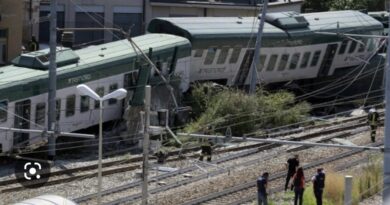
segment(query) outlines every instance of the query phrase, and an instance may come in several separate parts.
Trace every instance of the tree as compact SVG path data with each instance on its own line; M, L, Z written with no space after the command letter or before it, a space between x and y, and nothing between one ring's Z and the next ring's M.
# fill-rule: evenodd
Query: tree
M381 11L385 10L385 0L333 0L330 6L332 10L358 10L377 11Z
M237 136L241 136L260 129L264 129L298 122L303 120L307 117L310 107L308 103L304 102L296 103L294 94L284 91L279 91L275 93L268 93L262 90L258 90L256 95L248 95L242 91L231 88L213 89L212 95L208 92L203 92L205 87L209 88L210 84L198 85L193 91L199 101L193 101L197 106L201 104L202 109L198 109L202 113L198 113L198 117L190 124L186 128L186 132L196 132L217 133L224 134L227 128L230 127L233 135Z
M333 0L305 0L303 5L302 6L302 12L308 13L306 12L317 12L328 11L330 10L330 6Z
M306 0L303 5L302 7L302 11L305 12L317 12L333 10L357 10L378 11L384 11L385 9L385 0Z

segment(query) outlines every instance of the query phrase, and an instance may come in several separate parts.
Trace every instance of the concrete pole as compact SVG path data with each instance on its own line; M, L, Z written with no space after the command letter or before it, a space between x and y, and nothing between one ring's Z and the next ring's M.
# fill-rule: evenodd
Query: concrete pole
M352 205L352 181L353 177L351 176L345 176L345 181L344 198L344 205Z
M57 37L57 33L56 29L57 25L57 0L51 0L50 26L50 45L49 68L49 82L48 105L48 130L51 131L58 130L56 127L56 70L57 66L56 65L56 50L57 42L56 44ZM48 136L48 159L53 160L56 154L56 135L55 133Z
M251 79L250 83L249 94L253 95L256 91L257 77L257 68L256 68L259 62L260 52L260 50L262 42L262 37L263 29L265 21L266 11L267 13L268 0L264 0L263 3L261 16L260 23L258 30L255 48L254 58L251 65Z
M390 118L390 64L390 36L388 33L387 46L387 60L385 78L385 119L384 152L384 162L383 195L383 204L390 204ZM389 16L389 23L390 21L390 14Z
M100 106L99 107L99 138L98 157L98 201L98 205L102 204L101 203L101 199L102 193L101 195L102 183L102 149L103 139L102 135L103 131L103 99L100 99L99 102Z
M149 166L148 162L149 148L149 136L150 118L150 114L151 94L151 86L147 85L145 88L145 124L144 129L143 150L143 166L142 175L143 179L142 188L142 205L147 205L148 203L148 170Z

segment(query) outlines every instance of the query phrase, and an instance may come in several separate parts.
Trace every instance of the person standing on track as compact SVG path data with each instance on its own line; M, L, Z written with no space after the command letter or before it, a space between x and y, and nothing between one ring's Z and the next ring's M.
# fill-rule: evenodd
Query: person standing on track
M203 138L201 138L200 141L201 150L201 154L199 158L200 161L203 161L204 156L206 156L208 162L211 162L212 154L212 144L211 139ZM204 130L204 134L209 135L211 132L212 128L210 126L206 129Z
M371 140L374 144L376 136L376 132L378 125L379 119L379 115L376 110L375 108L371 108L367 116L368 123L370 127L371 133L370 132Z
M305 185L305 179L303 169L304 168L300 167L297 170L297 171L293 177L292 181L293 181L292 185L294 188L295 197L294 198L294 205L297 205L299 200L299 205L302 205L303 203L303 196Z
M294 155L294 158L291 158L287 160L286 166L288 169L287 175L286 178L285 187L285 191L287 191L288 185L291 177L293 177L296 171L297 167L299 167L299 157L298 155ZM293 188L294 187L291 187L291 191Z
M317 174L314 176L312 178L313 185L313 189L316 200L317 205L322 205L322 200L323 192L325 185L325 174L322 168L318 168L317 170Z
M257 180L257 184L258 200L258 205L268 205L267 194L268 196L266 189L267 189L269 173L268 172L264 172L261 177L260 176Z

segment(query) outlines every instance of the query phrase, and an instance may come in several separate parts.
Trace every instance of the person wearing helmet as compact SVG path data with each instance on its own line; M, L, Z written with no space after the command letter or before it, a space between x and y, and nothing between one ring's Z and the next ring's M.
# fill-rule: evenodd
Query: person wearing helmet
M371 135L371 140L374 144L376 136L376 132L379 120L379 115L376 110L375 108L371 108L369 111L367 118L368 118L368 123L370 127L371 132L370 137Z
M211 162L212 154L212 140L210 139L205 138L201 138L200 140L201 150L201 154L199 158L200 161L203 161L203 159L206 155L208 163L209 162ZM204 134L209 135L212 129L209 125L204 131Z

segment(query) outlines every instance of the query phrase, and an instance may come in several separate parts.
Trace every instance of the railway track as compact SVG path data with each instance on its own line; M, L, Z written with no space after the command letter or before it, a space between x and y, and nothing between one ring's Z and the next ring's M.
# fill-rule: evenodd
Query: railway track
M221 197L210 201L203 204L210 204L208 205L215 204L234 205L238 205L252 202L253 201L257 200L257 196L256 195L257 191L256 188L252 187L235 193L229 195L231 196L225 198ZM341 171L358 165L362 163L368 162L368 158L364 158L360 159L338 166L333 170L335 171ZM285 189L283 185L282 186L278 186L270 189L269 192L271 194L278 193L276 192L281 192ZM310 178L305 182L310 182ZM232 198L236 198L233 201Z
M290 132L284 131L284 133L295 134L303 133L305 131L318 128L322 130L317 131L297 137L290 137L289 140L304 140L318 136L328 134L334 132L352 129L365 125L365 123L352 124L351 122L359 121L365 118L365 116L361 116L359 117L353 117L334 122L326 129L324 124L308 126L299 130L293 130ZM97 170L97 164L57 171L51 173L51 177L56 177L45 184L45 186L54 185L84 179L95 177L98 173L93 170ZM134 157L130 159L118 160L103 163L103 169L102 175L105 176L113 174L135 170L140 168L140 164L136 164L142 161L142 156ZM228 148L214 151L217 154L239 151L256 148L257 149L264 150L273 148L280 145L267 145L264 143L258 143L244 146ZM0 193L5 193L23 190L24 188L19 185L16 179L12 179L8 180L0 181ZM197 147L183 150L184 151L177 150L168 153L168 156L173 156L182 153L189 153L200 149ZM178 157L167 161L175 161L180 160L180 158ZM349 126L344 126L345 123L351 123ZM196 154L194 154L188 157L196 157ZM282 133L278 132L281 136ZM130 165L126 164L134 163Z
M352 124L345 126L345 125L322 130L321 132L312 133L298 137L292 137L288 140L305 140L327 134L332 136L322 137L321 141L326 141L332 138L337 138L350 136L357 133L361 131L355 128L361 127L367 125L364 123L359 123L357 124ZM183 180L170 184L150 190L149 194L154 194L180 186L194 182L198 181L207 177L215 176L223 173L227 173L236 166L248 166L260 160L258 159L254 160L251 160L239 165L214 171L188 179ZM235 154L213 161L214 164L219 164L246 156L255 154L265 150L281 146L282 145L270 144L262 144L262 147L255 148L239 153ZM113 194L120 196L126 195L126 191L138 187L141 183L140 181L129 184L104 191L102 195L110 195L111 198ZM191 166L186 168L179 170L175 172L165 174L152 178L153 181L158 181L186 173L191 172L199 168L196 166ZM132 195L108 202L104 204L109 205L119 204L131 201L133 202L141 198L141 193L133 194ZM87 204L96 197L96 194L93 194L75 199L74 200L78 203ZM270 159L277 156L281 154L279 153L275 155L266 156ZM339 132L338 134L334 134L334 132ZM353 131L347 131L345 130L352 130ZM264 158L261 160L265 160Z
M253 181L245 183L225 189L219 192L211 193L205 196L191 200L181 204L182 205L207 204L241 204L256 199L256 181ZM354 155L362 152L365 150L351 150L353 151L348 151L341 154L321 159L303 166L304 170L312 169L321 165ZM269 181L271 183L274 181L282 179L286 176L286 172L282 171L270 176ZM379 146L383 144L382 142L378 142L370 145L371 146ZM283 190L285 187L279 187L273 190L274 192ZM241 198L233 202L230 201L232 197L236 197ZM358 162L354 162L350 164L350 166L354 166ZM343 165L342 168L343 169L348 166Z

